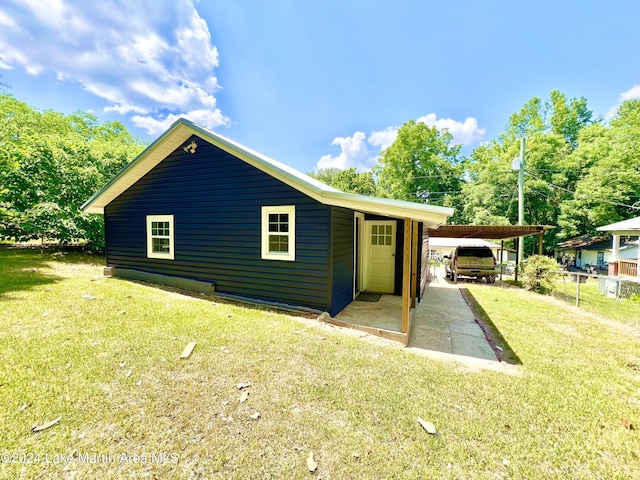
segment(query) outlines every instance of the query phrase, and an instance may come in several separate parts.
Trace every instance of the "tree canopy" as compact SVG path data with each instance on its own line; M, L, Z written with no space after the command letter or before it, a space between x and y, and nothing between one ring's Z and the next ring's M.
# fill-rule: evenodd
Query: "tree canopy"
M373 170L377 178L376 192L378 196L416 202L443 204L449 206L453 206L462 183L463 170L459 158L460 146L451 144L452 136L446 131L442 132L424 123L411 120L403 125L398 131L397 137L393 144L382 152Z
M80 206L116 173L143 149L144 145L130 134L122 124L115 122L100 124L94 115L82 112L66 115L51 111L38 111L9 95L0 95L0 238L24 241L37 239L65 243L86 239L93 248L103 246L103 220L100 216L86 214L80 211Z
M327 169L321 169L316 172L308 174L311 176L346 193L353 193L374 196L376 188L375 181L372 172L364 172L358 173L355 168L351 168L342 170L337 168L329 168Z
M545 244L550 251L561 240L584 234L595 234L597 226L640 215L640 100L629 100L621 104L616 115L607 123L600 118L595 118L584 97L570 98L555 89L546 99L535 97L525 103L521 109L510 116L503 132L489 142L474 149L468 157L463 157L449 134L413 120L402 125L393 144L381 153L372 171L377 196L456 207L456 212L452 220L457 224L516 225L518 220L517 171L512 168L513 159L520 156L520 138L526 138L524 198L525 223L551 225L558 227L545 233ZM332 176L318 178L339 188L339 172L333 172ZM533 253L535 240L530 237L524 247L528 253Z
M448 132L411 119L401 127L393 144L381 153L372 171L358 173L355 168L318 170L310 175L345 192L455 207L454 223L462 224L508 225L517 223L517 172L512 167L512 160L520 155L520 138L526 138L525 173L525 223L553 225L559 227L545 234L545 245L552 249L558 241L584 234L593 234L598 226L640 215L640 99L623 102L609 123L594 117L584 97L569 99L555 89L546 100L535 96L510 116L503 132L465 157ZM103 217L81 213L80 206L145 147L118 122L99 123L95 116L82 112L65 115L52 111L38 111L6 93L0 92L0 238L22 241L40 239L66 243L84 239L95 248L104 244ZM524 246L528 253L533 253L534 239Z

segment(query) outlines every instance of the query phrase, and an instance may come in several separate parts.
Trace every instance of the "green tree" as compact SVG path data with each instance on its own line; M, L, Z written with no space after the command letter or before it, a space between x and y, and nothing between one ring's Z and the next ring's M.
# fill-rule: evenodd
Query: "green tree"
M460 146L451 146L452 136L447 132L442 132L421 122L411 120L401 127L393 144L382 152L373 170L377 178L377 196L416 202L424 202L450 206L455 204L455 197L461 189L463 171L459 156Z
M579 146L569 157L567 163L582 174L576 178L572 191L576 193L562 205L559 223L566 238L586 233L594 234L598 226L637 216L640 212L640 113L640 100L630 100L623 103L607 128L595 125L581 131Z
M310 176L344 192L360 194L371 196L375 195L376 189L375 181L372 173L368 171L364 172L358 173L355 168L344 169L332 168L321 169L316 172L310 173Z
M487 145L476 148L465 163L468 179L467 184L463 187L461 216L464 223L488 224L518 224L517 186L518 172L512 169L512 161L520 155L520 138L526 138L524 205L524 223L557 225L564 203L572 198L572 190L583 173L575 168L588 168L570 155L579 147L582 132L591 129L595 132L601 125L593 120L585 98L570 99L555 89L546 100L535 97L510 117L503 133ZM553 248L561 231L556 229L545 233L544 242L549 251ZM533 253L536 241L532 238L525 238L525 252Z
M37 239L66 243L78 240L87 240L92 247L101 247L104 242L103 218L81 212L80 207L91 195L140 152L144 146L118 122L100 124L94 116L81 111L68 116L52 111L40 112L8 95L0 95L0 238L22 241Z

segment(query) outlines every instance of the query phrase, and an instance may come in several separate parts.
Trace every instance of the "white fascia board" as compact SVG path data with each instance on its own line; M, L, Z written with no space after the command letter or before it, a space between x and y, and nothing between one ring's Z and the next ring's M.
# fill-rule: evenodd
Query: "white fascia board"
M610 232L615 235L622 236L636 236L640 235L640 228L636 229L628 230L608 229L610 228L605 229L602 227L600 227L596 230L606 231Z
M431 228L435 228L446 223L447 218L453 215L454 210L452 208L428 205L398 200L387 199L362 195L341 192L335 193L324 193L322 203L349 208L353 210L368 213L388 216L396 218L410 218L413 220L424 222L427 227Z
M613 232L619 235L637 235L640 230L640 217L633 218L618 222L608 225L596 228L596 230L601 231L606 231Z

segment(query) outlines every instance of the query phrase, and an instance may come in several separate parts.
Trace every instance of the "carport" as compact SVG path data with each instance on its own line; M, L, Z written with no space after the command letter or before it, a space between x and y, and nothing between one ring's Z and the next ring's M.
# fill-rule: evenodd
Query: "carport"
M499 240L501 241L501 253L504 248L504 241L510 239L519 238L536 234L538 238L537 247L538 254L542 255L543 249L543 237L545 232L554 229L554 226L544 225L510 225L506 226L480 225L443 225L436 229L426 229L423 236L423 251L429 251L429 238L440 238L444 237L453 238L469 238ZM518 265L520 256L519 251L521 242L516 242L516 260L515 279L517 280Z

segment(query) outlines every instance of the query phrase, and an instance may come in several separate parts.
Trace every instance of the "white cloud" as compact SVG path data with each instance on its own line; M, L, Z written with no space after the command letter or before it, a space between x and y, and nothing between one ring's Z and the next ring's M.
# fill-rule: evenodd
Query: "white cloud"
M334 157L327 155L322 156L318 162L316 168L319 169L333 168L344 169L355 167L358 171L369 170L375 162L375 157L370 154L365 139L365 134L362 132L356 132L352 137L336 137L330 145L340 146L341 150L340 154Z
M211 36L206 22L198 15L192 0L178 0L160 3L153 0L117 0L109 2L87 2L83 0L49 0L44 6L42 0L6 0L8 4L0 14L0 47L3 68L22 67L33 76L52 71L58 79L78 82L87 91L107 101L104 111L126 114L136 113L136 122L151 134L157 133L157 126L186 112L185 116L199 118L204 127L213 128L230 122L217 107L215 95L220 88L214 70L219 64L217 48L211 43Z
M398 128L396 127L387 127L385 130L372 132L370 136L368 137L368 141L371 145L379 147L381 151L385 150L388 147L394 142L397 136Z
M419 118L417 121L435 127L441 131L448 131L453 137L452 144L460 144L466 146L480 142L487 130L479 128L477 120L471 117L467 117L463 123L452 119L437 119L435 112L427 115Z
M635 85L619 95L619 103L613 106L609 109L605 115L605 120L610 120L616 115L621 104L622 103L628 100L635 99L640 99L640 85Z
M226 123L226 119L218 109L212 110L195 110L179 114L170 114L165 117L159 117L135 115L131 118L132 123L137 127L145 129L151 135L157 135L167 130L170 125L180 118L185 118L193 122L203 126L212 125L221 125Z
M400 127L388 126L384 130L372 132L367 139L368 144L377 148L374 154L370 151L365 140L365 134L357 131L352 137L336 137L331 145L341 146L341 152L338 156L324 155L318 162L315 169L332 168L344 169L354 167L360 171L371 169L380 153L390 146L395 140ZM416 120L443 131L447 130L453 137L452 144L472 145L482 142L486 129L480 128L476 119L471 117L466 118L464 122L460 122L450 119L437 119L436 114L432 113L422 117Z
M620 94L619 100L622 102L632 99L640 99L640 85L635 85L630 89Z

